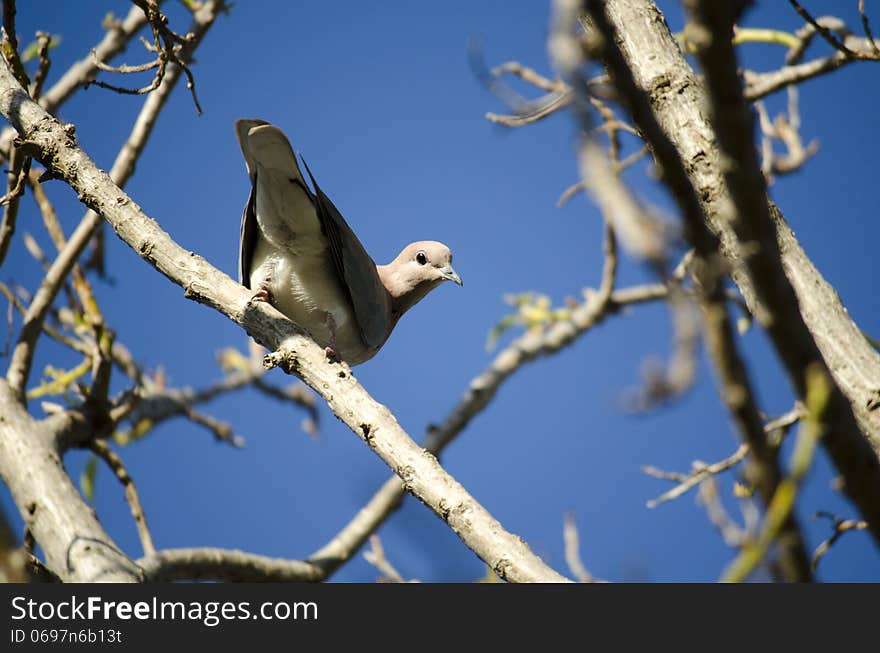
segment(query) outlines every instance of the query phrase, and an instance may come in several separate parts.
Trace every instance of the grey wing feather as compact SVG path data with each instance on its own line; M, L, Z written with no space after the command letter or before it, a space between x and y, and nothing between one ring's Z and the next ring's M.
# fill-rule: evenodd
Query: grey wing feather
M390 320L390 298L379 276L374 262L335 206L319 187L307 164L303 161L315 191L314 199L317 213L328 242L331 256L338 274L348 292L364 343L369 347L377 349L382 345L388 336Z
M254 176L248 200L244 208L241 221L240 234L239 267L239 282L247 288L250 288L250 270L258 235L258 228L255 209L256 195L256 174Z

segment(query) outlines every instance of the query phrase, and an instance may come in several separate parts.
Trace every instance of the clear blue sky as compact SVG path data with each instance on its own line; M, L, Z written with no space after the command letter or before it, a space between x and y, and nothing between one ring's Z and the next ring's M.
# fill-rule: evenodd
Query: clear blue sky
M440 421L493 356L485 350L486 333L507 311L503 294L536 289L558 302L599 281L602 218L582 196L557 210L556 198L578 176L572 149L577 132L566 113L514 132L487 123L483 114L504 109L476 80L466 60L467 41L480 36L489 65L513 58L549 74L545 45L549 3L452 0L441 5L407 2L285 3L248 0L217 21L199 50L194 70L204 115L198 118L185 87L177 88L127 190L178 242L235 276L239 219L249 184L231 126L238 117L260 117L280 124L376 260L386 262L411 240L436 239L451 245L464 288L447 283L406 316L378 357L355 370L360 381L419 440L428 424ZM645 358L669 353L668 312L657 304L611 319L568 350L519 371L443 457L444 466L508 528L564 574L562 514L573 510L580 528L583 560L594 575L614 581L714 581L732 556L691 494L651 511L644 504L669 486L638 471L645 463L685 472L694 458L714 462L738 446L704 360L694 389L672 405L636 418L621 409L621 394L636 384ZM276 556L306 557L351 519L390 471L322 405L319 440L302 433L299 412L246 390L205 407L247 437L247 447L237 451L183 420L169 421L148 438L120 451L141 493L157 547L223 546ZM837 289L856 322L869 333L880 334L876 285L877 195L871 185L878 143L876 66L857 64L802 87L803 135L820 140L821 151L805 170L774 185L774 196L814 262ZM107 265L115 283L96 283L102 308L120 338L148 370L162 367L173 385L203 385L221 375L214 356L225 346L245 347L246 334L218 314L192 302L110 233ZM444 524L412 497L380 531L387 554L403 575L425 581L470 581L484 576L485 567ZM26 44L38 28L62 35L49 83L100 39L103 15L128 11L127 2L19 3L18 30ZM108 170L143 100L91 87L64 106L61 117L76 124L81 145ZM812 469L797 507L811 550L831 532L827 523L808 519L817 509L855 517L853 509L829 488L833 475L823 453ZM775 415L789 410L793 397L764 337L754 329L741 340L765 412ZM865 532L846 535L820 565L822 580L880 580L880 557ZM95 505L103 524L129 555L142 554L121 490L106 468L99 471ZM1 276L35 290L41 269L22 249L19 232ZM763 2L745 24L793 30L803 24L785 2ZM57 181L48 186L68 234L83 213L72 192ZM750 67L767 70L782 63L780 47L744 46L740 51ZM25 200L18 225L52 251L33 204ZM333 578L345 581L373 581L379 574L359 556ZM839 12L856 27L855 3L809 1L816 14ZM78 362L44 342L35 369ZM639 263L626 259L620 273L622 285L650 278ZM678 2L661 2L674 30L683 25ZM178 2L168 2L173 27L189 24ZM135 43L121 60L132 65L147 60ZM65 461L76 478L86 456L73 452ZM638 189L653 199L659 196L640 173ZM15 511L5 488L0 497L6 512ZM774 112L783 105L784 93L769 102ZM728 498L734 474L722 478ZM269 378L289 383L277 370Z

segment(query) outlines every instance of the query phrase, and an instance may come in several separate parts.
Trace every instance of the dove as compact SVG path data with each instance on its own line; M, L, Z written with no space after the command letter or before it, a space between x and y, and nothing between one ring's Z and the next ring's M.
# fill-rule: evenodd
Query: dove
M452 266L452 253L444 243L427 240L410 243L388 265L377 265L332 202L319 187L307 164L302 160L314 191L308 188L290 142L278 127L260 119L240 119L234 124L251 183L250 194L242 215L239 256L239 281L254 292L253 301L267 301L307 332L316 343L323 347L329 360L356 365L373 358L386 341L401 317L439 284L449 280L461 286L463 282Z

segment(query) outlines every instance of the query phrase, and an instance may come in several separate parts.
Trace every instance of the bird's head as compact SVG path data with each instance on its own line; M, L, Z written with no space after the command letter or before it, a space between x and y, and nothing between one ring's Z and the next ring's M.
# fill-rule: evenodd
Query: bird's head
M462 280L452 267L452 253L446 245L436 241L417 241L405 247L395 260L385 266L380 266L379 271L385 285L392 297L398 314L402 314L420 300L431 290L445 281L452 281L461 286Z

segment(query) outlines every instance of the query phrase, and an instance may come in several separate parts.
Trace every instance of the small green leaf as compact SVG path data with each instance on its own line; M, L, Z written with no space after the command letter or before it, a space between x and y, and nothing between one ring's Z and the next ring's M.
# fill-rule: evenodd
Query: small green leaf
M21 55L21 59L24 64L38 57L40 48L40 44L39 40L35 40L26 46ZM61 42L61 34L57 34L51 36L49 43L49 50L51 50L58 46Z
M80 478L80 486L84 495L89 502L93 502L94 498L95 482L98 460L96 456L92 455L86 463Z
M496 346L499 339L505 332L516 324L518 320L516 315L509 315L504 317L491 329L487 339L486 349L490 351Z

